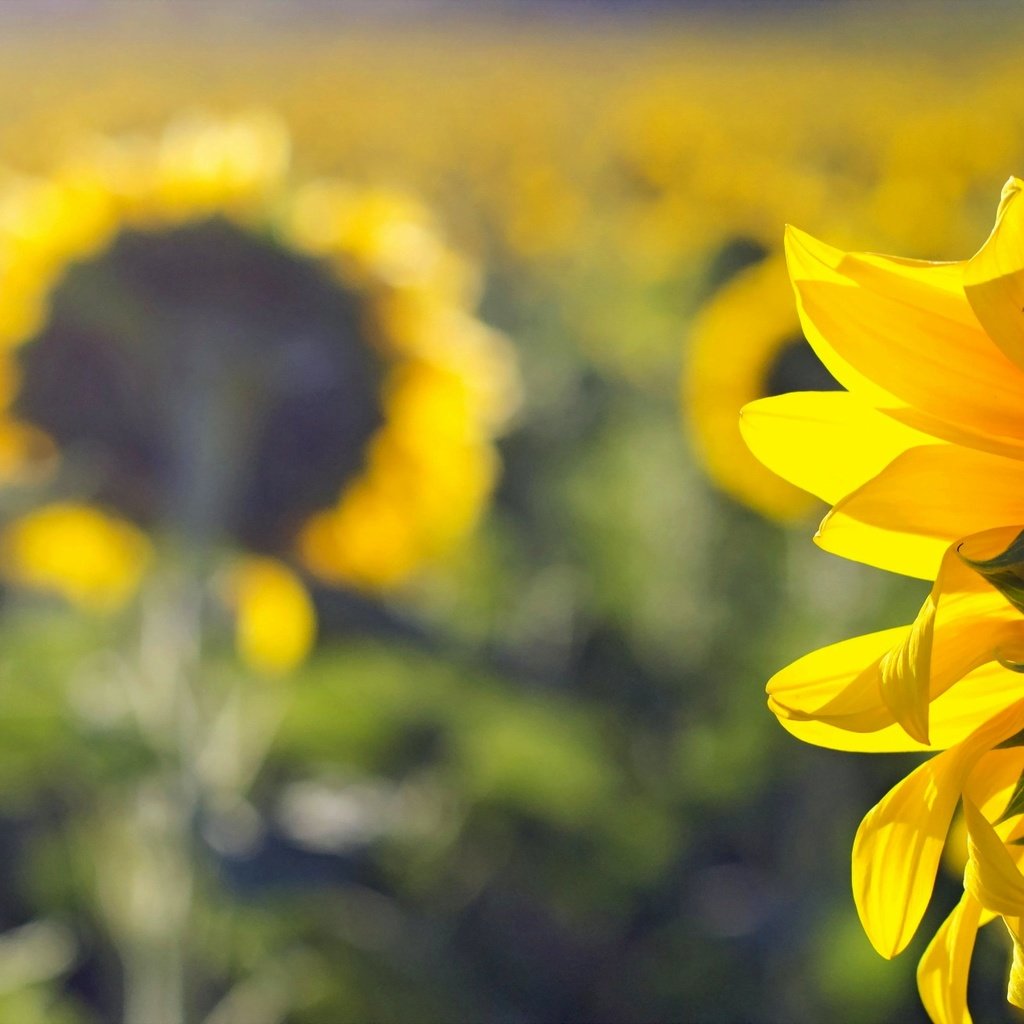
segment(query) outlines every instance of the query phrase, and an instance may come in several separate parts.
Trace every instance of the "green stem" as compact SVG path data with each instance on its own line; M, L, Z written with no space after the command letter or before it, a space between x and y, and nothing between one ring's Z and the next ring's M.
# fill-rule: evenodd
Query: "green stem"
M197 713L195 684L200 662L201 597L197 585L183 580L156 580L144 603L142 637L134 703L140 731L157 756L159 766L151 776L140 781L128 816L124 865L127 869L127 909L115 929L124 969L124 1024L185 1024L190 1019L187 996L188 942L191 929L194 876L192 830L199 802Z

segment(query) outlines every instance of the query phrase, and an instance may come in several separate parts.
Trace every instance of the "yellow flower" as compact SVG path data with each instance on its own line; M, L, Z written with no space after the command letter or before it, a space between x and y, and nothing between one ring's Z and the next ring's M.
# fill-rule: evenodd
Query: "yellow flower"
M260 114L224 122L195 116L172 123L159 137L95 140L47 177L0 181L0 479L19 481L47 463L47 434L65 459L83 456L97 501L143 526L182 532L207 545L228 543L285 559L331 583L379 593L399 585L466 536L485 507L498 472L494 441L517 401L517 374L508 343L473 316L478 282L472 267L445 244L427 211L408 195L331 180L292 181L287 133L275 118ZM265 600L250 599L252 585L238 589L239 649L261 668L288 665L307 644L313 627L299 624L272 650L254 636L288 603L294 624L305 616L280 574L261 562L263 570L242 575L267 585ZM21 551L49 581L60 567L39 545ZM35 574L23 565L18 578L29 582Z
M283 673L299 665L305 658L315 640L316 616L310 597L299 579L282 563L275 559L248 557L235 566L228 582L228 600L236 609L236 645L241 659L254 668L271 675Z
M804 334L845 392L792 394L756 402L742 410L743 434L757 456L783 477L832 504L814 539L826 550L892 571L933 581L931 591L913 624L844 641L807 655L780 672L768 683L769 705L789 731L810 743L856 751L939 751L888 794L863 820L853 851L854 893L862 922L877 951L890 957L904 949L924 914L953 813L962 793L969 836L965 897L927 950L919 968L919 989L933 1021L966 1021L966 969L977 925L997 914L1005 919L1016 948L1008 998L1024 1006L1020 917L1024 912L1024 880L1019 875L1024 739L1024 382L1024 184L1012 178L1004 188L995 227L978 253L966 262L934 263L839 251L790 229L786 253Z
M800 325L785 286L786 270L781 256L773 256L743 269L724 285L698 316L693 328L682 381L681 407L699 458L712 479L731 496L768 517L784 522L804 518L819 505L813 497L783 480L758 463L744 445L735 419L735 409L760 398L813 385L828 386L828 377L800 332Z
M5 575L18 584L55 593L80 606L102 612L117 609L133 594L151 556L150 545L143 532L124 520L108 516L84 504L61 503L44 506L22 517L3 535L2 558Z

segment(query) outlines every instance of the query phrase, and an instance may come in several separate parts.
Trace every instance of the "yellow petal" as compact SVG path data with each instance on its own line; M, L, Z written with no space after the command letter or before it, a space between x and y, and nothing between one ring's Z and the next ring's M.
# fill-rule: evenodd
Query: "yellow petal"
M972 671L953 687L932 702L930 710L930 746L926 748L908 736L900 726L894 723L874 731L853 731L846 724L813 717L777 704L769 697L769 707L786 730L804 742L837 750L871 753L883 753L945 749L959 742L1012 701L1024 696L1024 680L1020 675L994 662Z
M939 929L923 954L917 969L917 981L920 997L933 1024L972 1024L966 1001L969 969L982 909L979 903L966 893Z
M964 813L968 831L968 862L964 879L965 889L984 907L1006 917L1018 917L1024 914L1024 878L997 832L971 800L964 797Z
M986 818L997 823L993 827L1005 842L1019 826L1021 821L1000 820L1024 770L1024 747L1014 746L1008 748L991 750L981 758L965 784L964 793ZM1024 847L1017 847L1020 856L1024 856Z
M806 392L782 395L753 402L742 408L740 427L744 440L759 460L784 479L830 503L834 503L876 475L898 455L909 448L935 442L935 438L906 426L872 408L847 392Z
M961 748L953 748L930 759L895 786L864 818L855 837L852 857L854 898L863 927L876 951L889 959L898 954L912 938L928 904L949 825L960 794L960 782L963 771Z
M909 735L923 744L928 745L929 675L936 608L934 591L929 596L904 639L884 656L879 663L879 684L881 697L895 719Z
M838 503L822 522L815 540L825 550L866 564L919 578L934 579L946 548L957 538L1024 521L1024 462L956 445L931 445L912 449L898 456L878 475Z
M1022 922L1020 917L1003 919L1012 940L1013 954L1007 990L1007 999L1010 1004L1020 1008L1024 1008L1024 938L1022 938Z
M769 681L766 688L771 708L777 713L793 719L810 719L852 732L872 732L894 723L893 714L883 705L878 688L878 667L883 657L906 638L910 627L897 627L843 641L809 653L778 672ZM920 749L915 743L909 749Z
M767 684L770 706L787 727L812 720L830 730L808 740L846 749L890 749L892 723L897 721L918 744L929 744L929 721L936 701L985 663L1007 658L1024 640L1024 621L1017 610L982 578L960 560L958 543L947 550L938 577L914 624L855 638L814 651L778 672ZM943 701L938 712L940 746L949 745L950 709L964 703L958 699ZM1007 673L1005 683L995 688L1016 691L1024 682ZM837 742L839 730L860 735ZM920 749L912 743L895 749Z
M975 539L968 538L947 548L934 584L915 621L906 635L879 663L879 687L882 699L895 718L912 737L927 745L930 701L944 692L965 674L989 660L998 660L1005 645L1022 633L1019 611L961 559L961 551ZM1016 529L995 531L1000 546Z
M963 273L964 292L980 324L1003 353L1019 367L1024 365L1024 253L1024 199L1021 191L1024 185L1019 179L1011 178L1004 187L995 225L988 239L976 255L965 265Z
M931 264L864 254L846 254L790 228L786 240L787 256L804 333L829 371L848 389L876 407L908 405L940 420L969 425L998 437L1024 438L1024 372L998 348L982 329L962 289L963 264Z
M900 952L911 939L927 907L949 825L967 775L984 753L1016 732L1024 720L1024 701L1020 701L985 723L964 742L930 759L901 781L867 814L858 830L853 847L853 887L855 902L866 933L879 954L891 958ZM977 889L968 889L985 906L989 905ZM992 833L1001 851L1009 858L1000 839ZM973 835L971 815L967 815L969 835ZM1020 888L1024 899L1024 878ZM1020 876L1010 860L1014 873Z

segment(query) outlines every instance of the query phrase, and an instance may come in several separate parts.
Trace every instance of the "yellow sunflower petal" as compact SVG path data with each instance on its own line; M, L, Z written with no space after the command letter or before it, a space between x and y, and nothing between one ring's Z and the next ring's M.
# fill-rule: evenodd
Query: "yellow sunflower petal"
M793 723L811 720L833 729L858 734L855 749L880 749L864 734L884 732L883 743L891 741L887 727L898 722L910 737L926 747L929 743L929 722L932 704L951 688L985 663L1000 660L1021 645L1024 630L1018 610L958 557L959 544L949 547L933 587L914 624L847 640L810 653L777 673L766 686L772 711ZM942 739L948 739L947 701L940 716ZM849 738L841 746L850 749Z
M877 667L883 657L906 638L910 628L903 626L845 640L809 653L778 672L769 681L766 688L772 710L788 718L811 719L853 732L872 732L893 723L894 719L882 702L878 690Z
M995 829L1005 841L1020 824L1021 819L1000 821L1015 790L1024 768L1024 747L1014 747L991 750L981 758L965 784L964 793L988 820L997 822ZM1024 847L1018 847L1019 856L1024 856ZM964 851L966 857L966 844Z
M982 911L981 905L970 894L966 893L939 929L922 956L917 969L917 981L920 997L933 1024L972 1024L967 1005L967 986L969 969Z
M915 621L906 635L879 663L879 688L882 699L896 720L913 737L927 745L930 701L941 694L971 670L990 660L997 660L1005 646L1021 634L1019 613L1004 597L961 560L959 542L947 549L934 584ZM999 531L1000 540L1006 537L1005 532Z
M947 546L957 538L1024 521L1024 462L956 445L931 445L911 449L896 458L874 478L836 504L823 521L815 540L824 550L883 569L926 579L934 579Z
M968 831L968 862L964 880L965 888L982 906L1003 916L1018 917L1024 914L1024 878L997 832L971 800L964 797L964 813Z
M940 420L968 424L997 437L1024 437L1024 372L996 346L981 327L962 289L962 264L931 264L864 254L846 254L791 228L786 233L786 252L804 333L827 368L848 389L877 407L908 405Z
M1024 677L996 663L989 663L969 673L953 687L932 702L930 709L929 747L925 748L894 723L871 731L852 731L849 721L821 719L786 707L769 698L768 705L786 730L805 742L837 750L870 753L885 753L945 749L959 742L1012 701L1024 696Z
M1003 353L1019 367L1024 366L1024 229L1024 183L1012 177L1004 186L995 225L988 239L976 255L965 264L963 273L964 291L968 301L983 328Z
M900 782L866 815L859 828L853 845L853 892L858 912L865 931L877 951L888 959L896 955L909 943L927 907L950 821L969 771L984 753L1019 729L1024 713L1024 701L1020 701L985 723L962 743L928 760ZM967 888L985 906L991 906L981 888ZM972 816L967 812L968 837L973 836ZM992 832L1001 851L1009 859L1001 840ZM1024 901L1024 878L1020 879L1021 895ZM1010 860L1014 875L1021 877Z
M1022 937L1022 918L1003 919L1012 939L1013 955L1007 989L1007 999L1010 1004L1020 1008L1024 1008L1024 937Z
M907 634L900 643L883 657L879 664L879 688L882 699L896 720L909 735L923 744L928 744L929 677L936 606L934 595L930 594Z
M965 795L963 803L968 830L968 862L964 879L965 888L986 910L1002 916L1013 941L1013 958L1008 985L1007 1000L1018 1008L1024 1006L1024 945L1021 932L1021 915L1024 911L1024 879L1014 855L1005 844L996 827L991 824L970 798Z
M848 392L806 392L788 394L760 400L746 405L741 411L740 429L746 443L756 457L781 477L830 503L834 503L876 475L898 455L910 448L936 442L934 437L904 425L872 408Z
M927 907L946 836L959 795L962 754L957 747L929 759L896 786L864 817L853 845L853 887L856 906L864 929L877 952L891 959L909 943Z

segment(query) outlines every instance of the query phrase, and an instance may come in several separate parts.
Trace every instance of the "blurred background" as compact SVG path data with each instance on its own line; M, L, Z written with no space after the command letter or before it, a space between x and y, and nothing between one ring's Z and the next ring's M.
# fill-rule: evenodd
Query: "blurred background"
M1024 172L1021 12L1007 4L697 3L116 3L10 1L0 14L0 1021L72 1023L334 1024L351 1021L636 1022L919 1021L915 961L960 887L951 862L919 940L892 964L875 956L857 922L848 883L849 846L860 817L913 762L806 748L783 731L764 707L763 684L776 669L815 646L912 619L924 587L824 555L810 541L821 506L771 477L744 451L736 425L739 406L762 395L833 386L801 336L779 251L786 221L840 246L945 260L969 256L985 238L1004 179ZM971 995L979 1019L1004 1020L1005 943L991 928L981 935Z

